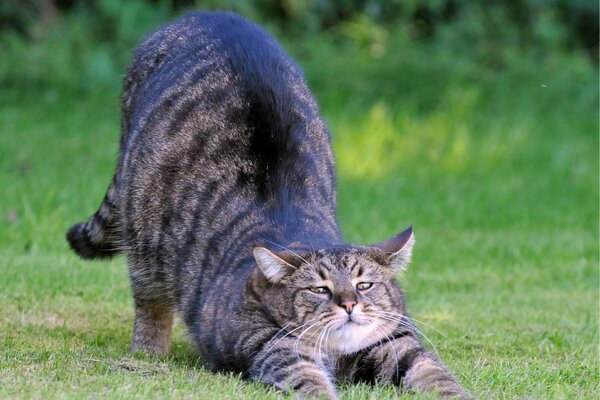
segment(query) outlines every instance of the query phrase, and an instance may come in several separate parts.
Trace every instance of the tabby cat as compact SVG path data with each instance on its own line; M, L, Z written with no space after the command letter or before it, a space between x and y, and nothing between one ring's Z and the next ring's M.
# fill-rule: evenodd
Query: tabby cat
M389 383L415 390L432 391L448 397L469 397L439 360L424 348L405 310L404 297L394 277L408 264L413 244L412 228L385 242L370 246L356 246L343 243L336 220L335 171L328 130L304 81L302 73L275 40L257 26L232 13L192 13L148 36L135 52L124 85L122 98L121 149L116 173L99 209L88 221L74 225L66 235L71 246L82 258L101 258L126 253L135 305L135 319L131 350L164 355L169 349L174 312L181 314L204 363L215 371L232 371L304 397L336 398L334 382L344 380Z

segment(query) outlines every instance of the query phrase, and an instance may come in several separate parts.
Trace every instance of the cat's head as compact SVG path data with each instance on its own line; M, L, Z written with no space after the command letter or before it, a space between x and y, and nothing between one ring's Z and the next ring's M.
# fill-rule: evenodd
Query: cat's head
M376 245L362 246L334 247L307 252L287 250L275 250L255 246L253 253L265 284L262 296L262 304L277 323L293 336L311 340L324 351L346 354L352 353L391 336L398 326L405 309L403 296L396 282L397 275L410 261L414 239L412 227L391 239Z

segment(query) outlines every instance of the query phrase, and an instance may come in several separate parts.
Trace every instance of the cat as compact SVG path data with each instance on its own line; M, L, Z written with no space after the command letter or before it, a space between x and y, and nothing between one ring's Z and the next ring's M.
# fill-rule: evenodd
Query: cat
M395 278L409 263L414 241L412 227L384 242L369 246L355 246L343 242L336 219L336 190L334 161L327 127L297 65L270 35L254 24L234 14L221 12L193 12L147 37L136 51L124 82L119 159L116 172L100 208L88 221L74 225L66 235L73 250L86 260L126 253L135 307L135 318L131 350L163 355L169 351L174 312L181 314L203 362L214 371L231 371L294 393L299 397L337 399L334 382L344 380L395 384L411 390L436 392L445 397L470 398L438 358L425 349L406 311L403 294Z

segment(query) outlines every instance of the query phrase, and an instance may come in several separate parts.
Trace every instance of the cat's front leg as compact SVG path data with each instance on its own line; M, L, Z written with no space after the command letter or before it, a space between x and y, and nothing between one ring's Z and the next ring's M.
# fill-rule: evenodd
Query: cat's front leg
M460 385L439 359L424 348L417 338L408 333L403 333L395 336L388 341L383 342L369 349L362 356L358 365L362 370L362 374L369 370L371 377L360 376L360 368L356 377L387 383L402 385L407 390L426 392L434 392L443 397L461 399L473 399Z
M283 339L275 339L275 344L267 343L264 348L253 361L252 367L250 372L253 379L272 385L284 391L292 391L299 399L322 399L333 400L337 399L335 388L324 366L318 360L312 349L303 348L302 344L298 345L294 339L285 338Z
M440 396L465 400L473 400L474 398L464 390L456 380L437 358L427 351L414 360L412 365L407 371L403 381L404 386L407 390L424 391L436 391Z

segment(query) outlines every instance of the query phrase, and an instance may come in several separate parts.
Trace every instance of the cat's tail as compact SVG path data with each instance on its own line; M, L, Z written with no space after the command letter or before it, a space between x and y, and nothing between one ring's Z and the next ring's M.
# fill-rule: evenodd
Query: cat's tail
M91 217L88 221L79 223L72 226L67 233L66 237L72 249L80 256L85 259L104 258L109 258L121 252L121 236L118 224L117 211L114 200L116 195L115 181L113 177L111 184L99 209Z

